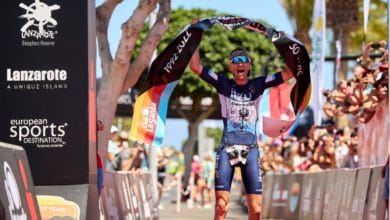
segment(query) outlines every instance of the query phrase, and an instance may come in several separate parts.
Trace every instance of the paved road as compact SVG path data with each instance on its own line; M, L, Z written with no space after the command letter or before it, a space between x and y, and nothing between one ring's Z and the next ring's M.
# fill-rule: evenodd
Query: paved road
M159 210L160 220L190 220L194 219L201 220L209 220L213 218L214 207L209 207L205 208L200 206L201 203L195 202L192 209L188 207L187 203L181 203L181 208L180 212L176 212L176 203L173 203L176 197L176 190L165 191L162 197L160 203L164 208ZM233 184L231 194L229 211L226 220L240 220L247 219L247 215L246 211L243 207L239 202L240 186Z

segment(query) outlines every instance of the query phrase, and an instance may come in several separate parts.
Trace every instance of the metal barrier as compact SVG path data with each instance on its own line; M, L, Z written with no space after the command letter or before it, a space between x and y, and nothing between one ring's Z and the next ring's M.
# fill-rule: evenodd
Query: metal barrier
M104 178L104 186L102 190L101 198L103 207L103 215L106 220L139 219L158 219L158 212L157 203L153 200L151 182L151 172L115 172L105 171Z
M382 197L384 180L380 175L382 167L374 167L370 168L329 170L317 173L308 173L278 174L266 175L264 181L262 217L266 219L322 219L335 219L346 220L350 219L359 220L367 219L378 220L383 219L384 211L384 201Z

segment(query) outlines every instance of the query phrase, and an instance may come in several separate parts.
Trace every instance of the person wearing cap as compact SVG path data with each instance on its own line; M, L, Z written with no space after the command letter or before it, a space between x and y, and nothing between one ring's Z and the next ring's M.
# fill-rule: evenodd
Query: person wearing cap
M216 88L220 100L221 110L221 114L224 126L221 142L216 155L215 178L215 208L214 219L225 219L228 209L228 204L231 185L234 172L234 167L239 166L241 169L242 177L247 195L248 215L248 219L260 219L261 206L262 184L260 168L260 158L259 148L257 144L256 124L258 120L258 108L261 97L265 89L279 85L293 77L292 73L288 69L268 76L261 76L250 79L248 78L251 68L251 59L248 52L243 48L239 47L230 52L228 68L233 75L233 80L222 74L213 72L209 67L202 66L200 62L199 49L196 49L190 61L190 69L208 83Z
M114 171L117 169L116 160L116 156L120 151L120 149L118 145L119 131L117 127L113 125L112 125L110 129L110 138L108 143L107 156L106 166L106 170L113 171Z

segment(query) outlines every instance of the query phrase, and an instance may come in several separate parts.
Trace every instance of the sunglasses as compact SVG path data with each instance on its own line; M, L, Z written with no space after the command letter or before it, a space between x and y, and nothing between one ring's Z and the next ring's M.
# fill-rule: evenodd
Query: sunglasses
M236 64L243 63L247 63L249 62L249 58L246 56L244 56L240 55L242 56L237 56L233 57L230 61L232 62L230 63Z

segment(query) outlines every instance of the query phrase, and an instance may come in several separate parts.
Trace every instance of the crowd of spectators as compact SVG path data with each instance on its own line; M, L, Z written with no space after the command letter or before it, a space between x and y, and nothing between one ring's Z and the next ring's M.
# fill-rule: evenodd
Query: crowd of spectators
M373 116L381 105L385 104L388 96L388 50L386 49L387 45L385 41L378 43L371 43L366 46L361 57L358 60L358 64L354 69L354 76L350 79L340 81L334 90L327 90L322 93L327 98L323 108L326 115L331 118L336 116L340 116L346 114L352 114L361 123L367 123ZM380 57L375 59L370 57L373 53L379 51Z
M358 166L357 161L357 129L351 129L347 127L343 129L336 129L333 122L329 122L324 126L312 126L308 136L299 139L294 136L289 136L285 138L281 138L275 139L271 138L259 143L263 152L261 160L261 166L264 172L285 173L308 171L311 172L315 172L331 168L355 168Z
M268 172L285 173L305 171L310 171L314 172L325 169L332 168L355 168L358 166L357 161L357 128L352 128L336 129L333 123L328 123L323 126L312 126L308 135L298 139L297 137L291 136L284 138L272 139L272 138L260 143L263 154L261 161L263 171ZM348 114L353 115L357 122L362 123L368 123L382 105L388 105L388 53L386 41L382 41L378 43L371 43L367 44L358 60L357 65L354 69L352 78L340 81L334 90L327 90L323 92L326 100L323 106L323 110L326 115L332 122L336 117Z

